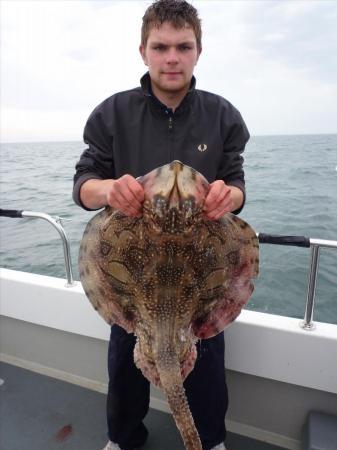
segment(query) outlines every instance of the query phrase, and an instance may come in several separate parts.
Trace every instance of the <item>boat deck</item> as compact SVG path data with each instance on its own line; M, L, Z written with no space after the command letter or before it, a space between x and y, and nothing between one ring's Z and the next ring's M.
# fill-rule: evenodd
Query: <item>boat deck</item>
M8 364L1 362L0 367L1 422L0 449L8 450L101 450L106 442L105 395L82 387L42 375ZM149 431L149 437L142 450L184 450L183 445L171 415L151 409L144 421ZM281 448L234 434L229 433L226 444L228 450L282 450Z

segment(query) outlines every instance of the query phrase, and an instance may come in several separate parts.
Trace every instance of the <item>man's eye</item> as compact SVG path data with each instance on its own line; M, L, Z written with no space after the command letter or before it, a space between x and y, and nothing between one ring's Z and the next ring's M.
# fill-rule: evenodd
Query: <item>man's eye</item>
M165 49L165 47L161 45L157 46L156 47L155 45L154 50L159 51L164 51Z
M183 45L178 48L182 51L187 51L191 49L191 47L187 45Z

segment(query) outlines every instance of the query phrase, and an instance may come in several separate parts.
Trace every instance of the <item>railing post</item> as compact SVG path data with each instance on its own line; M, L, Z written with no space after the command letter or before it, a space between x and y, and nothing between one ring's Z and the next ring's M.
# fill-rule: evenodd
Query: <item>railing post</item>
M305 313L303 322L301 322L301 327L306 330L311 330L315 329L315 325L313 322L313 316L315 299L315 295L317 275L318 268L319 262L319 256L320 246L313 243L311 254L311 262L309 276L307 297Z
M57 217L56 220L49 215L44 213L29 211L22 211L22 217L27 218L38 218L46 220L56 228L62 240L64 256L66 273L67 281L66 287L72 287L76 285L76 283L73 279L71 260L70 247L68 239L65 231L61 223L61 219Z

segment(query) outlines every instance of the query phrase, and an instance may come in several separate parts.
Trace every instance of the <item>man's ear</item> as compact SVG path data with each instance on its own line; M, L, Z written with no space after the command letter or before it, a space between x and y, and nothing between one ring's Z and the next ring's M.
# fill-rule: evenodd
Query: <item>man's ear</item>
M148 65L147 62L146 54L144 45L141 44L139 47L139 51L143 60L144 64L147 65Z

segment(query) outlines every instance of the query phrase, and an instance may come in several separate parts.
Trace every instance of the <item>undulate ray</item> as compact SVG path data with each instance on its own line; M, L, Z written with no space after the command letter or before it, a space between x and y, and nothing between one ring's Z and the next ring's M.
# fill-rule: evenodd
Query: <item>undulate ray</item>
M134 353L135 363L149 380L164 391L187 450L203 450L189 409L183 386L184 379L193 369L196 357L195 341L199 338L209 338L219 333L237 317L253 291L252 279L258 275L259 257L258 241L254 231L246 222L229 213L216 221L206 220L202 214L203 204L209 190L209 184L201 174L178 161L158 168L138 180L144 188L145 197L142 218L128 217L109 207L92 218L87 226L80 246L79 261L80 276L86 294L96 310L110 324L115 323L138 336Z

